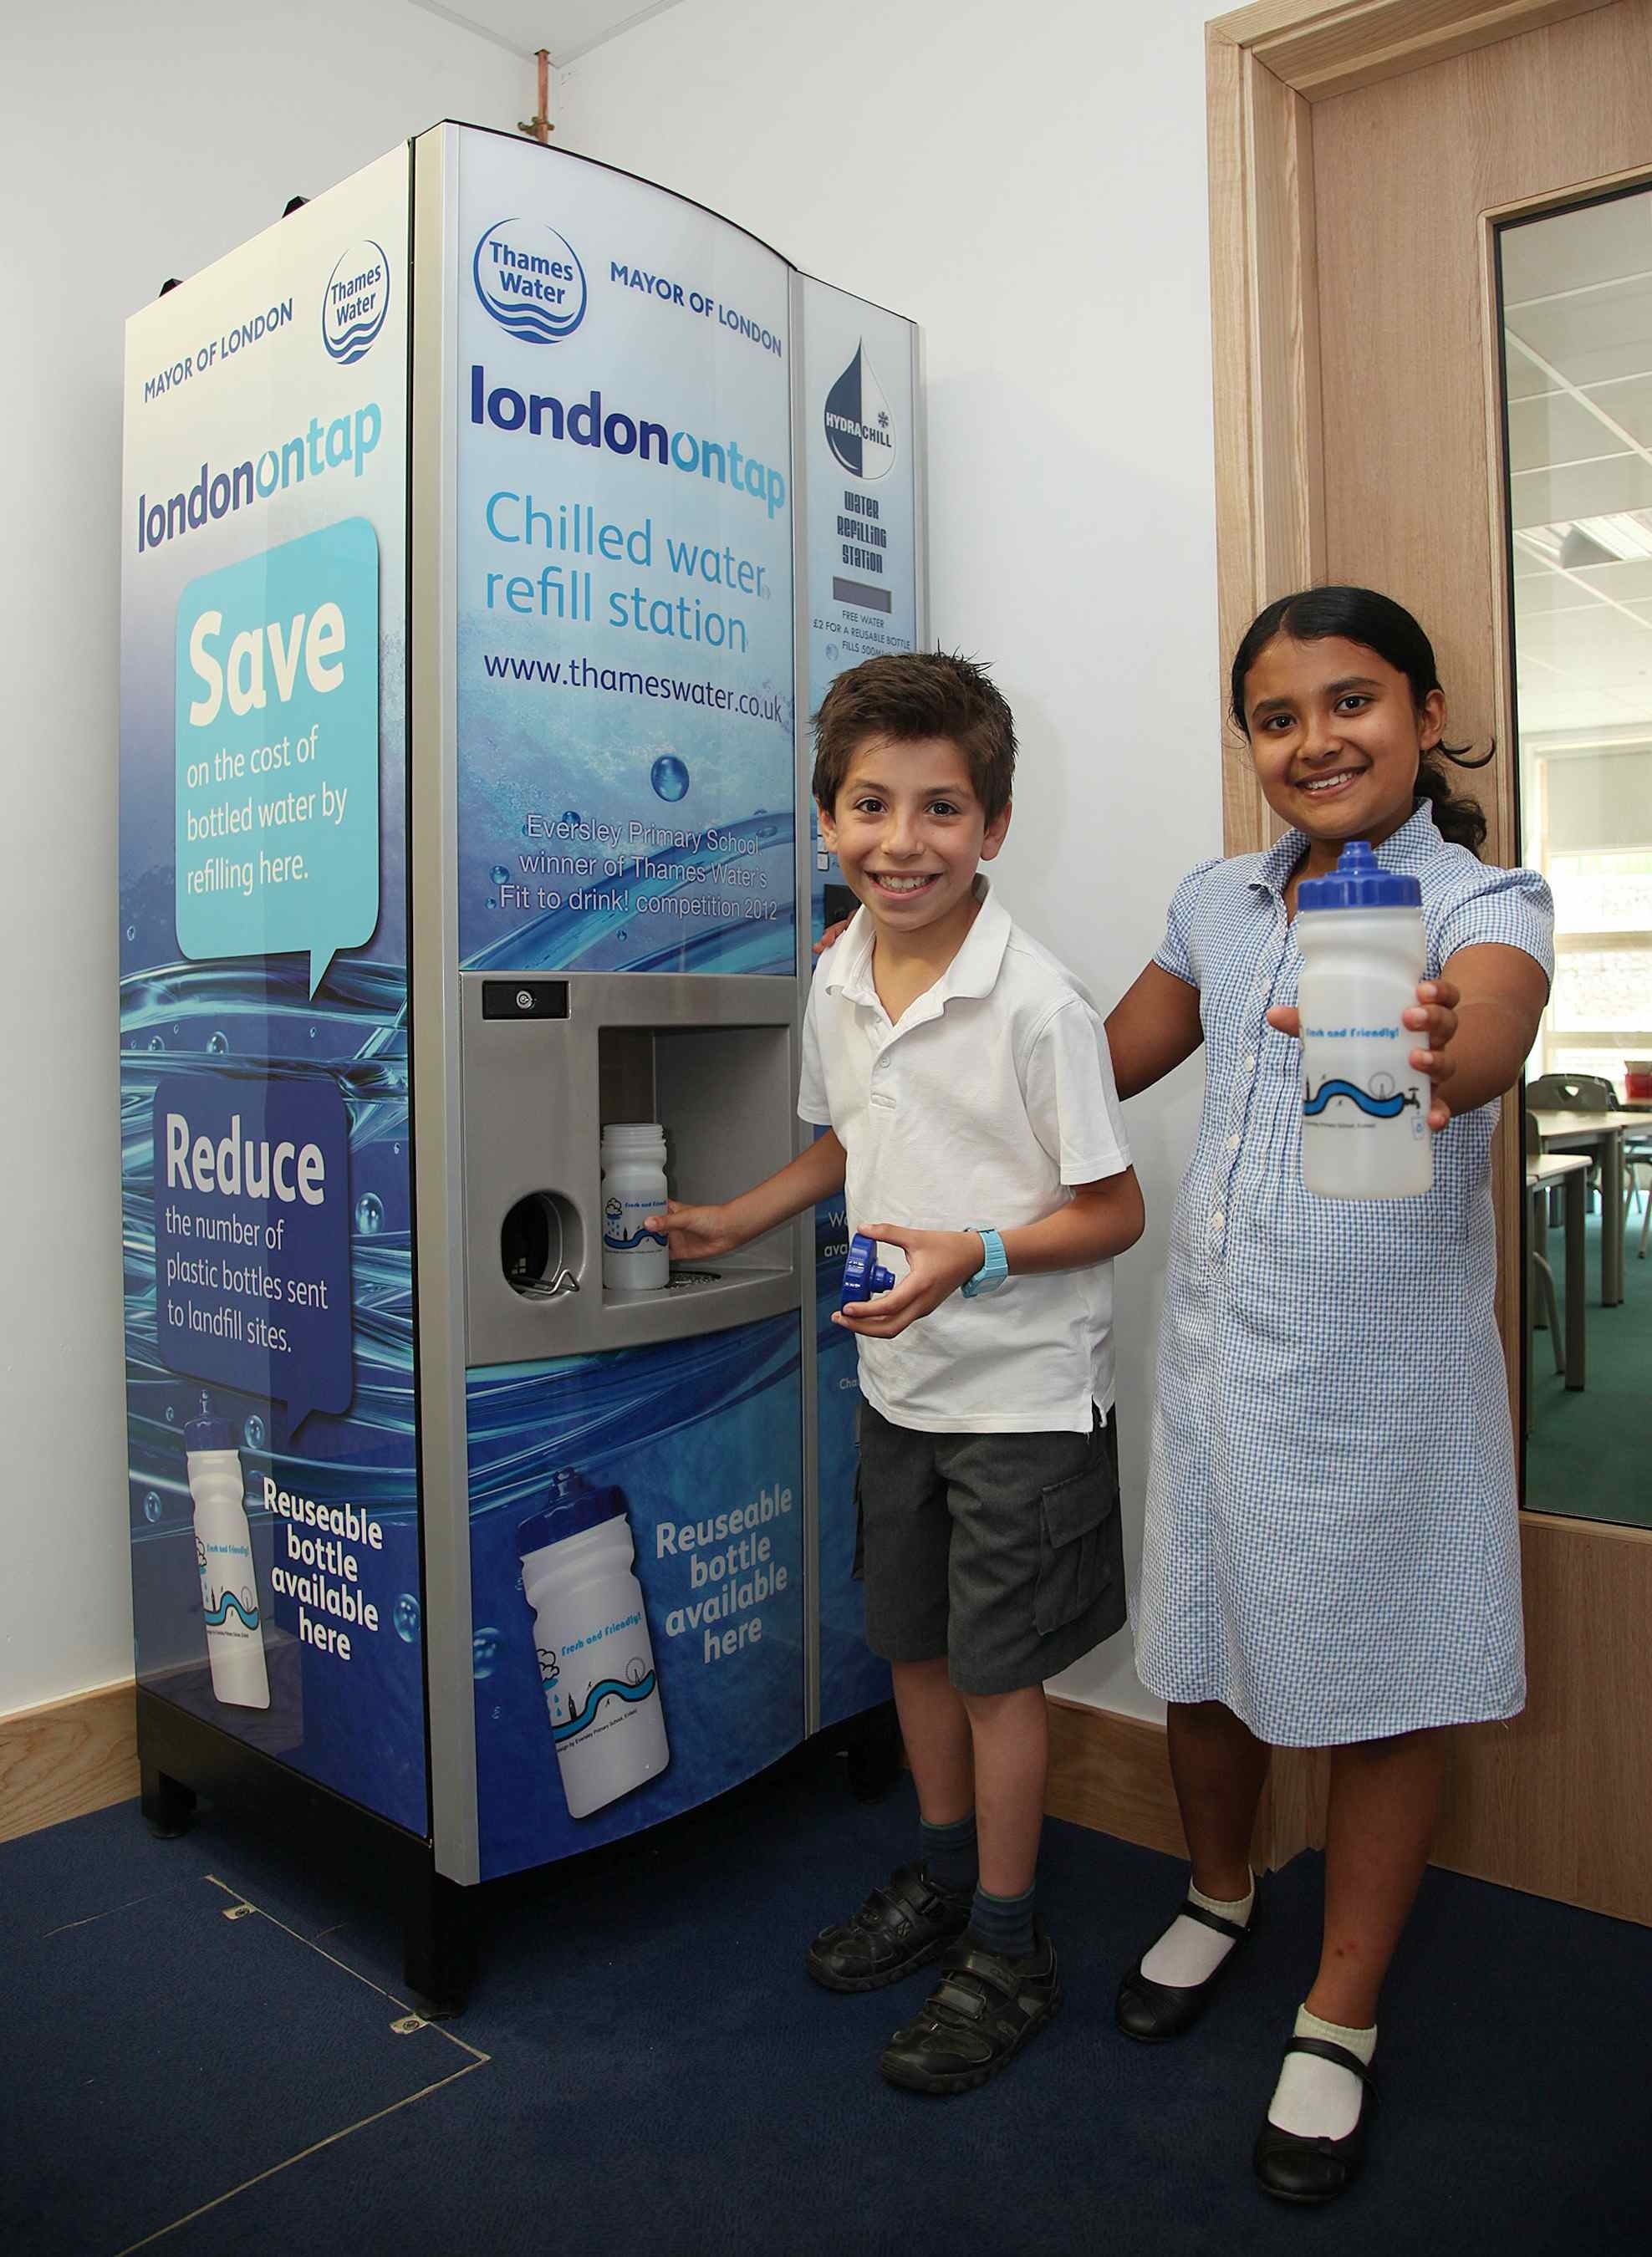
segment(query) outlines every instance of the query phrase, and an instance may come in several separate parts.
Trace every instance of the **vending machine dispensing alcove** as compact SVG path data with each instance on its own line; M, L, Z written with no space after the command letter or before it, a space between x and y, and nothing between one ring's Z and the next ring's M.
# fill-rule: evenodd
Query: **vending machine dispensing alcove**
M447 124L371 166L132 317L127 342L121 756L122 1108L133 1582L145 1812L167 1831L202 1785L308 1786L413 1878L408 1974L431 1996L461 1987L436 1918L465 1886L627 1836L709 1798L887 1698L887 1675L863 1649L852 1578L854 1342L827 1323L846 1248L842 1208L642 1291L605 1260L629 1228L601 1177L604 1128L659 1124L673 1193L719 1199L783 1164L798 1148L798 1036L813 939L843 900L811 817L807 718L837 670L922 633L922 483L916 332L907 322L805 277L745 231L645 181L524 140Z

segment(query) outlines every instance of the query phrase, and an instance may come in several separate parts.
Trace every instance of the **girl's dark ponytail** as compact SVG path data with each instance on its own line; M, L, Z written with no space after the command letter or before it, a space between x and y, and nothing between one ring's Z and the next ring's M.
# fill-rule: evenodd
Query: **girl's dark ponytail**
M1440 688L1433 646L1417 620L1398 603L1374 591L1345 585L1332 585L1301 591L1270 604L1251 625L1234 658L1230 677L1230 712L1237 727L1248 738L1244 692L1248 673L1265 647L1280 633L1302 642L1336 637L1372 649L1407 678L1419 711L1431 692ZM1488 831L1485 813L1473 796L1453 795L1450 781L1436 763L1441 757L1464 768L1482 768L1494 757L1495 744L1476 759L1467 750L1441 744L1422 755L1415 784L1416 798L1430 803L1436 824L1443 838L1478 854Z
M1436 826L1447 841L1464 845L1478 856L1487 833L1486 817L1478 802L1470 795L1453 796L1450 781L1435 762L1439 754L1464 767L1477 768L1485 766L1494 755L1494 743L1479 759L1467 757L1467 748L1452 748L1442 744L1422 756L1414 786L1418 797L1431 803Z

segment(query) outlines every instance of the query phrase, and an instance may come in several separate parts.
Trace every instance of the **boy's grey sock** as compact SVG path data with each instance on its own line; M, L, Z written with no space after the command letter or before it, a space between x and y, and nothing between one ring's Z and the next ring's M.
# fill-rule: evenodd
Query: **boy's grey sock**
M978 1866L975 1818L973 1810L961 1820L942 1825L932 1825L920 1818L921 1855L928 1876L938 1886L956 1893L968 1892L975 1887Z
M1010 1898L993 1894L976 1886L969 1922L969 1934L993 1951L1011 1959L1028 1958L1034 1949L1034 1921L1035 1885L1022 1894Z

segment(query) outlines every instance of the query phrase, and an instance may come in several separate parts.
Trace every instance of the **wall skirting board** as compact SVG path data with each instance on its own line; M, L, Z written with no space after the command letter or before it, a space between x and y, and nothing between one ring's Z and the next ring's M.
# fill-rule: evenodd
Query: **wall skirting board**
M1046 1805L1048 1814L1181 1858L1187 1854L1168 1766L1166 1729L1160 1724L1091 1707L1053 1694L1049 1699L1050 1765Z
M127 1680L54 1702L0 1716L0 1842L136 1797L139 1789L134 1727L134 1686ZM1052 1755L1047 1804L1051 1815L1179 1856L1186 1852L1170 1782L1162 1726L1057 1697L1051 1700Z
M0 1842L14 1838L136 1796L140 1789L135 1730L135 1687L127 1679L64 1700L0 1716Z

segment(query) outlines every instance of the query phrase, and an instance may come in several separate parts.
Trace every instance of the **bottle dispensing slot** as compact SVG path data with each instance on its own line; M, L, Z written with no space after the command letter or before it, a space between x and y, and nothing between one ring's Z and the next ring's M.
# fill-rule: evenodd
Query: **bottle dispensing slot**
M529 1192L510 1205L500 1228L500 1264L504 1277L514 1292L528 1299L551 1300L566 1292L578 1291L583 1249L583 1230L576 1207L558 1193L542 1190Z
M604 1259L605 1208L604 1126L657 1123L663 1131L669 1196L692 1206L722 1202L784 1166L797 1150L795 982L783 978L588 974L553 982L462 975L462 1079L467 1256L467 1362L498 1362L634 1345L734 1325L796 1305L803 1278L798 1226L787 1224L748 1245L712 1256L673 1260L661 1283L634 1283L659 1266ZM663 1205L640 1182L613 1199L616 1244L640 1224L642 1206ZM561 1009L505 1008L500 995L554 986Z

